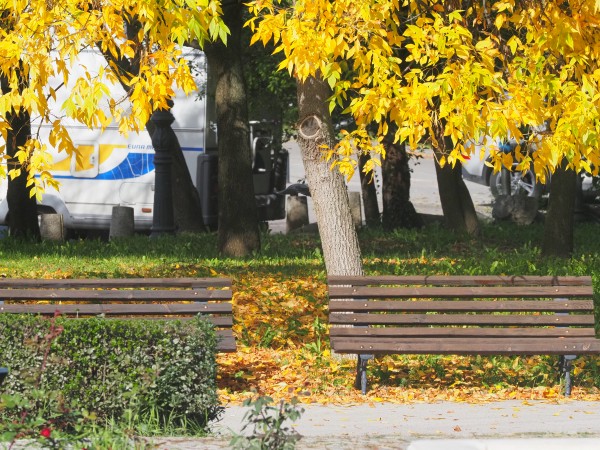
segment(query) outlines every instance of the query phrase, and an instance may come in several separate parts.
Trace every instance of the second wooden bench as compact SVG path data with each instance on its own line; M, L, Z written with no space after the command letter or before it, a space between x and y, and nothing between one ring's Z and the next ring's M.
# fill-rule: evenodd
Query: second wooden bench
M26 279L4 278L0 280L0 313L30 313L50 316L59 314L74 318L96 316L130 319L138 318L159 319L178 319L185 320L197 315L201 315L214 324L218 339L217 352L236 352L236 341L232 331L233 320L232 313L232 293L231 280L227 278L139 278L107 279Z
M332 349L337 353L358 354L357 385L365 393L367 388L366 371L367 360L378 354L447 354L470 355L562 355L565 380L565 394L570 396L571 386L570 367L575 355L600 354L600 341L595 334L592 277L510 276L402 276L346 277L328 277L330 337Z

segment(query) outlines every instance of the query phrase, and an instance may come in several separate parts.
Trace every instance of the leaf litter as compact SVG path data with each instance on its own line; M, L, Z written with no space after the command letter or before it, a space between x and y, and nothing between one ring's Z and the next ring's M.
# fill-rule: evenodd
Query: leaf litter
M482 403L503 400L544 400L552 402L567 401L559 374L558 357L543 356L521 357L490 357L446 355L385 355L369 361L368 370L369 389L365 396L354 387L356 372L356 355L332 355L329 345L327 325L327 303L326 286L320 277L300 276L292 280L288 277L247 274L237 279L234 291L234 330L238 338L238 352L218 355L218 385L220 398L224 404L238 404L255 395L268 395L277 400L290 400L295 397L301 402L306 403L345 405L382 402L407 403L448 401ZM600 359L587 356L574 360L572 400L600 401Z

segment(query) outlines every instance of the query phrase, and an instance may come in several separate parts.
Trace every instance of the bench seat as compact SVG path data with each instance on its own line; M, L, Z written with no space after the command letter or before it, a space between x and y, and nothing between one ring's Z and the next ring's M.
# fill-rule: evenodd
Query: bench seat
M340 277L328 277L330 338L332 349L339 353L358 354L357 384L366 393L366 361L376 354L447 354L470 355L561 355L564 361L566 395L570 393L570 363L577 355L600 354L600 341L595 334L593 293L591 277L511 276L406 276Z
M58 314L73 318L100 316L110 318L131 319L138 318L162 320L171 319L189 320L196 315L200 315L213 323L218 338L217 351L222 352L236 352L236 342L232 329L233 322L232 311L232 287L231 280L227 278L136 278L114 279L28 279L0 278L0 313L9 314L20 314L27 313L51 316Z

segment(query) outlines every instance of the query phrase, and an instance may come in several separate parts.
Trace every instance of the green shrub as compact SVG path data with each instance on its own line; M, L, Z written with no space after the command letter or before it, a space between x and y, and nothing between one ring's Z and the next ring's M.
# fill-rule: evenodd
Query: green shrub
M171 423L178 420L205 425L208 421L217 417L220 411L216 389L216 337L211 324L200 319L187 321L127 320L96 318L83 319L45 318L29 315L16 315L0 314L0 362L11 370L2 388L3 393L30 395L37 391L57 393L65 403L74 408L83 408L101 419L121 420L125 417L156 415Z
M592 274L592 281L594 296L593 294L594 317L594 322L595 334L597 338L600 338L600 279L598 276L597 272Z

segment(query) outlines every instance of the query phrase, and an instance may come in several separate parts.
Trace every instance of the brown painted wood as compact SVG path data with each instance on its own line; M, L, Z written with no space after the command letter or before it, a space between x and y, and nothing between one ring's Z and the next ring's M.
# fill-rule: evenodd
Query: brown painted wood
M594 315L525 315L507 314L503 315L477 314L470 315L464 314L368 314L358 313L354 314L330 313L330 324L345 325L412 325L421 324L425 326L436 325L494 326L583 326L594 327Z
M503 301L499 300L489 301L417 301L395 300L384 301L338 300L330 300L329 305L330 312L414 312L418 311L437 312L539 312L593 312L593 300L548 301L544 300Z
M0 278L0 300L4 300L5 304L0 304L0 313L29 313L50 316L62 314L70 318L80 318L94 316L125 319L180 320L190 320L198 314L212 322L220 339L218 346L220 352L236 351L236 341L231 329L233 325L231 280L226 278L157 278L45 280Z
M600 341L595 334L592 277L418 276L328 277L330 340L334 352L366 355L375 354L446 354L469 355L570 355L599 354Z
M525 286L529 285L548 286L560 285L565 286L592 286L592 280L590 276L474 276L414 276L411 275L407 276L365 276L361 277L349 276L328 276L328 286L339 285L352 285L356 286L379 285L424 285L477 286Z
M204 319L210 321L217 329L217 331L222 328L231 328L233 325L233 321L232 316L225 316L205 315L207 316L202 316ZM168 317L164 316L156 317L158 316L137 316L133 317L124 317L131 319L156 320L174 320L187 321L192 320L196 317L192 316L172 316ZM109 316L105 320L124 318L120 317Z
M106 320L117 319L130 320L128 319L149 320L173 320L188 321L195 318L195 316L183 316L169 315L171 316L143 315L128 316L120 315L118 316L114 315L102 316ZM210 321L218 331L223 328L231 328L233 325L233 321L232 316L222 315L223 316L209 315L200 315L206 320ZM66 317L70 319L81 319L93 317L88 315L66 314ZM39 314L45 316L54 316L54 312L50 314ZM23 313L27 315L32 313Z
M101 290L79 289L58 290L38 289L8 289L6 290L0 290L0 299L17 301L30 300L41 301L45 300L50 301L82 301L86 300L97 301L110 301L119 300L142 301L158 301L181 300L197 301L216 300L230 300L232 295L232 290L137 290L128 289L124 290L110 289Z
M217 330L216 333L218 338L217 347L218 351L223 353L230 352L234 352L237 350L235 338L231 330Z
M438 338L453 337L509 337L513 338L528 337L561 337L565 338L576 337L586 337L591 338L595 337L594 328L558 327L523 328L513 327L509 328L487 327L470 327L466 328L448 327L383 327L379 328L369 327L340 327L332 326L329 331L331 340L343 340L348 337L392 337L396 338L419 337L434 337Z
M231 303L199 303L177 304L172 303L160 304L127 304L115 303L93 304L80 304L8 304L0 305L0 313L4 312L9 313L26 313L43 314L47 315L56 313L63 314L98 315L102 314L109 315L148 315L152 314L169 315L194 314L201 313L209 313L232 314L232 307Z
M104 279L30 279L8 278L0 278L0 289L16 288L14 289L25 288L65 289L86 287L89 288L160 288L176 287L181 288L229 288L233 285L230 278L189 278L120 278L114 279L110 278Z
M365 298L363 299L386 298L499 298L589 298L594 294L591 286L507 286L475 287L469 286L401 287L372 287L357 286L353 287L329 287L329 298L334 299Z
M511 338L475 339L469 338L437 339L429 339L407 338L401 340L384 338L374 338L335 340L332 343L334 350L339 353L389 353L412 354L452 354L489 355L564 354L595 354L600 352L600 340L593 338L566 339L556 338L531 338L521 339Z

